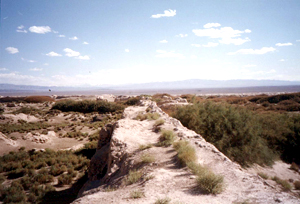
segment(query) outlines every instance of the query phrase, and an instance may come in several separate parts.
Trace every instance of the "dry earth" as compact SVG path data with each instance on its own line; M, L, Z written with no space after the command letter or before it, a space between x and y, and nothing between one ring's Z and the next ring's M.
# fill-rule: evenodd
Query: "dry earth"
M103 178L99 180L95 179L88 181L82 190L78 199L73 202L74 204L113 203L155 203L159 199L168 198L171 203L263 203L300 203L300 198L295 196L300 192L294 190L291 192L283 192L279 186L274 182L270 180L265 180L256 174L259 172L264 172L272 176L276 175L284 179L300 179L299 174L288 169L289 165L280 161L275 164L273 168L266 168L255 166L250 169L244 169L238 164L233 162L223 154L216 149L213 145L207 142L198 134L182 126L178 120L170 117L165 113L152 101L143 101L141 106L137 106L126 108L124 114L124 118L118 121L117 127L112 134L109 153L112 158L111 162L108 166L110 167ZM141 112L146 113L146 108L151 108L151 111L159 113L165 122L162 128L173 130L177 134L178 138L187 140L193 145L196 150L199 163L210 168L213 172L224 176L225 187L223 193L216 195L209 195L195 190L195 176L186 168L181 168L177 165L176 158L176 153L172 147L159 147L155 146L149 149L143 150L139 150L140 145L156 144L160 134L153 131L153 127L154 121L145 120L143 121L133 120ZM138 166L143 154L149 154L155 157L155 161L148 165L142 165L141 169L143 173L143 180L134 184L126 185L124 183L126 176L125 172ZM133 199L131 195L132 191L138 191L143 192L144 196L138 199ZM92 162L97 163L97 154ZM121 165L120 163L121 158L125 158Z

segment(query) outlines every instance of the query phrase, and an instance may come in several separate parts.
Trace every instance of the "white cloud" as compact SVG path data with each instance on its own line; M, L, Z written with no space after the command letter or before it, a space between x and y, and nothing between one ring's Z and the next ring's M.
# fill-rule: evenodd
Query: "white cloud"
M82 56L76 57L76 59L85 60L90 60L90 57L86 55Z
M209 42L205 45L202 46L204 47L214 47L218 46L218 43Z
M241 49L235 52L231 52L227 54L229 55L242 54L265 54L269 52L274 52L276 49L272 47L264 47L260 49Z
M53 30L51 31L56 34L60 32Z
M5 68L0 68L0 71L7 71L9 69Z
M77 40L79 39L75 36L71 38L68 39L73 40Z
M296 42L300 42L300 40L296 40Z
M19 32L23 33L27 33L27 30L25 30L23 25L19 25L21 26L18 26L16 31ZM23 31L23 29L24 29L24 30Z
M32 71L42 71L44 69L40 68L32 68L28 70Z
M279 46L290 46L294 44L290 43L277 43L274 45Z
M203 26L205 28L220 27L222 25L218 23L208 23Z
M31 26L29 29L29 31L34 33L43 34L50 32L51 32L51 28L48 26Z
M162 40L158 42L162 43L168 43L168 41L166 40Z
M185 58L184 55L180 54L181 53L176 53L173 51L169 52L162 50L158 50L155 52L159 53L155 56L161 58L176 58L183 59Z
M191 55L191 57L189 58L193 59L197 59L197 56L195 55Z
M90 43L86 42L83 42L84 45L88 45Z
M223 38L220 40L218 41L222 44L229 44L240 45L246 42L252 41L247 37L245 39L239 38Z
M24 61L32 63L37 61L32 60L29 60L22 57L21 59Z
M58 35L58 37L65 37L65 35Z
M20 51L16 48L12 47L7 47L5 50L11 54L15 54L19 52Z
M191 44L192 46L197 47L201 47L201 45L199 44Z
M256 67L258 65L251 64L247 64L249 65L245 65L242 67L248 68L252 67Z
M42 64L45 66L46 66L50 65L47 63Z
M129 49L125 49L125 52L129 52Z
M178 37L183 37L181 38L186 37L189 35L187 34L179 34L175 36Z
M80 56L80 53L76 51L73 51L73 50L69 48L65 48L63 51L67 53L65 55L69 57L75 57Z
M221 27L223 28L215 29L217 28L199 29L194 29L192 30L196 36L202 37L219 38L220 38L219 42L223 44L231 44L240 45L246 42L250 41L250 39L248 38L243 39L239 38L235 39L235 37L237 37L241 36L241 34L245 33L249 33L252 31L248 29L247 29L243 31L237 30L232 29L234 28L228 27Z
M176 10L174 10L168 9L170 10L166 10L165 9L164 14L156 14L151 16L151 18L155 18L168 17L172 17L176 15Z
M280 62L284 62L286 60L284 59L280 59Z
M47 54L46 55L51 57L55 57L62 56L62 55L52 51Z

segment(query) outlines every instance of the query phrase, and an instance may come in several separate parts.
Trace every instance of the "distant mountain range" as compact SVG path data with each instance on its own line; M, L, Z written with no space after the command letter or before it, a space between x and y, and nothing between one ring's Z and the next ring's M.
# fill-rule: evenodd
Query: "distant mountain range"
M188 89L211 88L227 88L250 87L254 87L277 86L300 86L300 81L294 81L272 80L211 80L193 79L188 80L177 81L165 82L157 82L137 84L130 84L110 86L100 87L102 86L80 87L74 87L52 86L40 86L24 85L4 84L0 84L0 92L20 92L24 91L33 92L43 92L51 90L56 91L77 91L100 90L123 90L128 89L133 90L162 89L166 90L171 89Z

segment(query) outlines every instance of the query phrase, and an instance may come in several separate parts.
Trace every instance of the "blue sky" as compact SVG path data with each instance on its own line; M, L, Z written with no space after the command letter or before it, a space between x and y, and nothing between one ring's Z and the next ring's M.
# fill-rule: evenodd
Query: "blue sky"
M109 0L1 0L0 83L31 85L85 86L112 85L193 79L213 79L218 80L241 79L268 79L300 81L300 0L284 0L214 0L210 1L192 0L160 0L144 1L130 0L125 1Z

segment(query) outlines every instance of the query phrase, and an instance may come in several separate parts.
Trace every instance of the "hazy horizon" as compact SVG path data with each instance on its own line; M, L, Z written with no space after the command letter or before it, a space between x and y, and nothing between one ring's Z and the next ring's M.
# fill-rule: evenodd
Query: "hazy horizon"
M208 1L157 1L111 1L55 0L49 1L21 0L15 1L1 0L1 20L0 83L48 86L91 86L132 84L179 81L191 79L216 80L233 80L248 79L300 81L300 60L299 56L300 36L300 2L296 0L283 1L279 0L265 1L226 1L222 0Z

